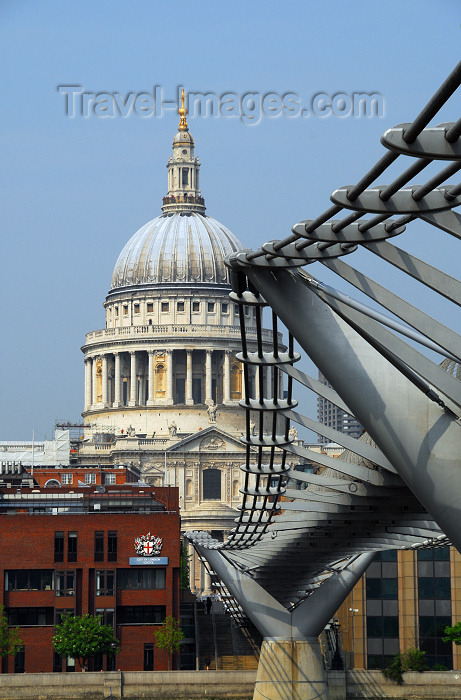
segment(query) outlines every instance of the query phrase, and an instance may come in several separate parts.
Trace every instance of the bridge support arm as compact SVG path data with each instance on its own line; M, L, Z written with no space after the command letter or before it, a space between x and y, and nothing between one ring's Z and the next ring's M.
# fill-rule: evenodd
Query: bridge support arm
M261 268L246 268L245 273L367 431L410 489L457 548L461 550L461 503L458 496L461 491L461 427L455 416L430 399L355 330L321 301L299 274L284 270L269 271Z

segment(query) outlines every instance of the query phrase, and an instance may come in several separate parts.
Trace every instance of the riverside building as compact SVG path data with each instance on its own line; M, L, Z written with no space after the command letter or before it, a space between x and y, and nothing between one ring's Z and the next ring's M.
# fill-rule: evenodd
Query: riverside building
M54 653L52 643L55 626L66 613L81 615L88 613L101 616L104 623L112 626L121 646L116 657L97 657L91 660L89 670L168 670L167 653L154 647L154 631L168 615L179 618L180 522L177 489L119 485L76 487L67 486L40 488L0 487L0 516L2 520L2 536L0 540L0 602L4 607L10 625L18 627L24 646L17 654L3 659L2 672L56 672L77 670L72 659L62 658Z

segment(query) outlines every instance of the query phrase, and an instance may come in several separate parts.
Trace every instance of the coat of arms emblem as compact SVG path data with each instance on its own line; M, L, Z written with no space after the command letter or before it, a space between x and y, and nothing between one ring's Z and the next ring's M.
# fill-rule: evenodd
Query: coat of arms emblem
M150 534L152 533L148 533L148 534L135 538L134 542L135 550L138 555L145 556L151 556L160 554L162 547L162 538Z

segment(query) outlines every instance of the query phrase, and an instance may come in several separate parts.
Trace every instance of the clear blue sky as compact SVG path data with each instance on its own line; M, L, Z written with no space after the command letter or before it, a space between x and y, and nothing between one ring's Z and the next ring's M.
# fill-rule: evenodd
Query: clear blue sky
M329 116L262 118L258 124L250 126L237 117L197 118L188 120L202 164L201 185L210 215L225 223L249 248L286 235L297 219L312 218L329 206L329 194L337 187L355 182L383 152L378 140L385 129L413 118L460 58L461 36L459 3L454 1L309 1L159 2L3 0L0 6L2 123L2 265L1 422L0 439L29 439L34 427L37 439L51 435L55 418L79 420L83 404L83 334L104 326L102 303L108 290L115 260L126 241L140 226L160 213L161 198L166 192L166 164L178 119L173 111L161 117L66 118L64 100L56 86L79 84L84 91L102 93L152 92L154 84L163 87L165 100L174 98L177 84L189 91L223 93L295 93L306 106L317 93L379 92L384 98L384 116L369 118ZM433 233L425 237L425 259L451 258L443 252L447 236ZM438 121L459 117L460 100L457 96ZM450 260L456 275L456 260Z

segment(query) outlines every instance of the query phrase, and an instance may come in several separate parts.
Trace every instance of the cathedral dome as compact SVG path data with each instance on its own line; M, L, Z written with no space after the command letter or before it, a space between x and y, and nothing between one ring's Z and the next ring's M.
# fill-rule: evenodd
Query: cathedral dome
M199 283L224 284L228 283L228 275L224 260L227 255L244 247L233 233L218 221L208 216L194 212L178 213L160 216L150 221L137 231L127 243L120 254L112 275L111 290L123 287L148 284Z

